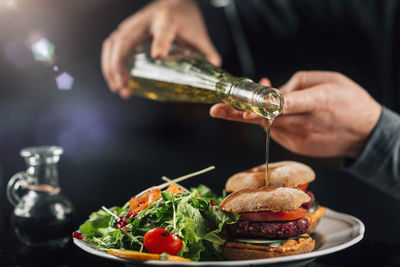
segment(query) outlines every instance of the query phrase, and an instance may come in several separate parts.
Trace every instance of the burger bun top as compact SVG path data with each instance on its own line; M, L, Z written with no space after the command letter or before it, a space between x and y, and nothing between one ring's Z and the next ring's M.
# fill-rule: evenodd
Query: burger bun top
M243 189L235 192L223 199L219 206L219 210L238 213L247 212L272 211L273 212L293 210L312 199L300 189L287 187L269 187L265 186L255 189Z
M291 161L282 161L280 162L270 163L268 167L268 174L269 186L274 186L295 187L315 181L315 173L310 167L302 163ZM264 164L245 171L240 172L230 177L226 183L225 189L229 192L233 192L247 188L258 188L266 185L265 180L265 164Z

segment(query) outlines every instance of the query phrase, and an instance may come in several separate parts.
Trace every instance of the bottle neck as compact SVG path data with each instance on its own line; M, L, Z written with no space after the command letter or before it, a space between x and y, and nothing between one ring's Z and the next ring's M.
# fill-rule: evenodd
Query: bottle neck
M283 97L279 90L271 87L263 86L248 79L229 76L222 78L217 85L217 95L220 101L231 106L236 109L242 111L246 110L255 112L257 114L272 120L282 111L284 101Z
M29 165L28 166L27 173L30 185L48 185L54 188L58 188L59 187L58 176L57 164L53 163L51 164Z

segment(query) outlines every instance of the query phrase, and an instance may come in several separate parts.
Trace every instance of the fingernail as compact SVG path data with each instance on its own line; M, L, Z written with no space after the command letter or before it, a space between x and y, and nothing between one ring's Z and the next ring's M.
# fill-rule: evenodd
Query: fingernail
M247 111L243 113L243 119L246 119L247 120L256 118L257 116L256 114L252 112Z
M207 60L212 64L215 66L220 67L222 63L222 60L218 57L208 57Z
M161 58L163 54L163 52L164 52L162 47L158 46L157 46L154 51L153 56L155 58Z
M213 109L215 110L211 110L211 116L214 117L224 117L226 116L226 112L223 110L217 109Z
M123 99L127 99L130 98L131 94L130 90L126 89L122 89L124 90L121 90L120 95Z

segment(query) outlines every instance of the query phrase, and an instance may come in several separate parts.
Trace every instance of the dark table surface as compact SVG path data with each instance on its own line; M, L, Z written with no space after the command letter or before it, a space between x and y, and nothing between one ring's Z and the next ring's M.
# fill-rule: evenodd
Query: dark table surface
M307 265L312 267L319 266L400 266L400 248L399 213L394 211L398 211L398 203L380 192L341 172L331 171L317 171L317 175L322 178L314 182L311 188L315 193L320 203L332 209L352 215L360 219L365 224L366 230L364 238L358 243L344 250L318 258ZM12 211L11 206L3 212L0 208L0 266L124 266L120 263L94 256L82 250L71 243L66 248L59 250L48 249L36 250L22 246L15 236L8 220ZM77 218L74 227L78 227L87 217L90 212L97 209L100 202L106 205L112 205L99 197L93 197L92 203L86 198L82 201L83 192L75 195L73 190L68 189L63 192L70 197L75 205ZM127 189L127 192L121 192L112 188L111 192L119 192L108 197L115 203L123 203L129 193L133 189ZM113 187L107 179L98 179L98 188ZM204 184L213 184L211 179L215 180L211 174L209 181L206 174L203 179ZM96 177L101 174L96 173L91 176ZM216 188L223 186L219 184ZM6 203L5 198L2 204ZM343 184L348 185L343 188Z
M5 234L0 235L0 266L98 266L124 266L124 264L92 255L82 250L71 243L63 249L54 250L50 249L34 249L22 246L14 236L15 235L9 233ZM310 267L323 266L400 266L400 243L393 243L368 240L364 239L357 244L351 247L339 252L318 258L314 261L305 265Z

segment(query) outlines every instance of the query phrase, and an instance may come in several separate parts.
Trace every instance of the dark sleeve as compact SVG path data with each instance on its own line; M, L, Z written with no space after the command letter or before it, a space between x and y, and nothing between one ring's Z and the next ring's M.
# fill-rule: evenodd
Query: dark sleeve
M354 161L347 161L344 165L344 170L352 174L358 178L372 185L386 193L400 200L400 115L384 107L380 118L361 155Z
M235 2L242 20L251 31L255 29L260 33L268 32L275 37L288 38L303 34L303 31L318 31L318 30L331 32L331 29L345 31L356 30L370 35L379 33L379 28L387 16L392 16L394 11L398 5L394 1L368 0L324 0L320 1L310 0L245 0L247 1L236 0Z
M218 8L211 4L211 1L207 0L197 0L200 9L206 25L208 33L213 43L217 50L224 59L234 50L234 46L232 40L232 35L231 30L226 19L223 8Z

